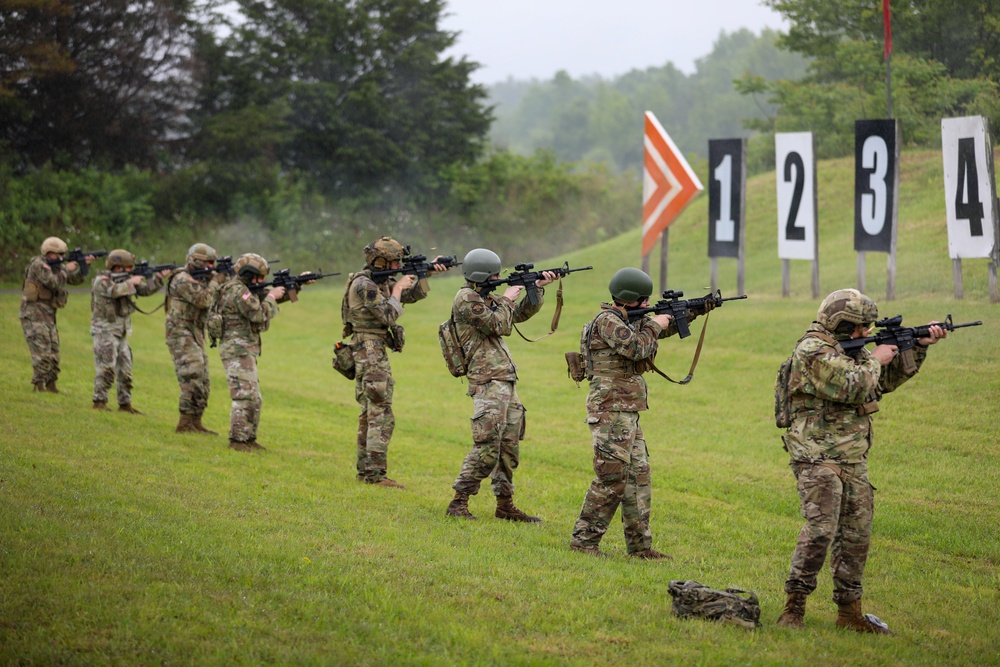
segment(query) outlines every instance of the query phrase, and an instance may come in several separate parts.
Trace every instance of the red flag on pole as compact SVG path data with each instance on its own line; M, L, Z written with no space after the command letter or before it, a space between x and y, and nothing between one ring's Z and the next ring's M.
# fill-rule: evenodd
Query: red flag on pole
M883 0L884 39L884 57L887 61L892 50L890 11L890 0Z

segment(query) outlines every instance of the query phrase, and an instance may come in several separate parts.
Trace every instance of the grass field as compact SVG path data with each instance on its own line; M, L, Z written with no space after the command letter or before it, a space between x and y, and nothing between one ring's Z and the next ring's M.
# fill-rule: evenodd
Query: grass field
M815 314L807 263L793 262L793 297L781 299L780 261L776 257L773 173L749 183L746 285L750 298L713 313L695 381L681 388L649 375L651 410L642 416L653 470L653 546L675 557L669 562L631 562L617 521L601 545L612 557L601 561L569 552L568 540L592 473L589 434L583 421L586 389L567 380L563 352L576 348L579 328L596 310L613 270L638 261L638 231L554 261L596 267L565 280L566 304L559 333L539 343L508 342L520 367L519 392L529 414L516 485L518 506L545 519L542 525L517 525L495 520L488 490L470 502L477 523L446 519L444 509L470 441L466 384L447 375L434 335L460 282L456 277L433 279L430 298L406 309L407 349L394 357L397 427L389 453L390 475L406 484L406 491L368 487L354 480L356 405L351 384L330 369L331 345L338 339L340 286L311 286L283 310L264 339L260 370L265 405L258 439L269 448L262 456L231 452L224 438L175 434L177 385L163 339L163 314L134 316L135 404L145 416L91 411L93 369L87 294L75 292L60 317L63 357L60 395L31 394L29 357L17 319L18 295L0 294L0 664L407 664L1000 665L1000 441L998 307L987 302L986 262L966 262L965 300L953 299L937 153L904 154L896 302L884 302L885 268L880 255L869 255L868 289L885 316L901 312L911 325L953 314L956 322L982 319L985 326L958 331L932 350L921 374L882 403L870 463L877 505L864 603L898 632L889 638L837 631L828 572L809 601L805 632L776 628L790 556L801 522L791 474L772 419L774 372ZM854 284L852 160L820 164L820 247L822 292ZM673 578L756 590L765 625L756 632L673 617L667 587ZM671 231L670 286L700 296L709 280L704 196ZM213 392L205 423L222 433L227 429L229 403L221 363L211 350ZM697 338L665 341L657 362L670 375L686 372ZM550 305L522 328L527 335L544 333L552 310ZM735 261L723 261L720 285L727 295L735 290Z

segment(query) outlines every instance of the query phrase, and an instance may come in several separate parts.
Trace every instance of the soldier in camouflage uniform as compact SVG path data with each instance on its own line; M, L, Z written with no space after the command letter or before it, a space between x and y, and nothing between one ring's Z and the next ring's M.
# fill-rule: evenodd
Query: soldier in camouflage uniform
M651 476L647 450L638 414L648 409L646 383L642 376L658 350L658 339L677 333L668 314L647 316L633 323L629 322L626 308L645 307L654 287L648 274L633 268L623 268L614 274L608 286L614 303L602 304L600 313L582 329L580 348L590 386L587 401L587 422L591 431L594 451L593 466L596 475L586 495L572 534L570 549L600 557L599 545L620 504L627 550L630 556L650 560L669 558L653 548L649 523L651 507Z
M58 393L57 381L60 370L60 350L56 316L56 311L66 305L68 296L65 286L83 283L87 268L75 262L61 262L68 251L67 244L59 238L49 237L41 244L41 255L32 258L26 270L23 284L19 318L32 359L33 373L32 383L36 392ZM88 265L94 258L88 255L85 260Z
M344 324L344 336L351 336L350 346L356 369L355 399L361 406L356 444L356 479L370 484L395 488L405 487L387 476L387 451L395 424L392 404L394 385L387 350L402 351L404 330L396 323L403 311L403 303L414 303L426 297L429 291L427 279L418 280L412 275L373 277L372 270L399 269L408 250L396 241L385 236L364 247L366 265L363 270L349 275L342 304L342 317ZM433 273L448 270L436 263Z
M525 432L525 410L516 392L517 368L503 339L512 333L513 325L527 320L541 310L544 300L544 287L557 277L550 272L544 272L542 280L537 281L539 302L533 306L527 299L517 300L523 289L519 286L509 286L501 297L496 295L482 284L498 276L501 269L500 257L488 249L478 248L467 253L462 264L463 274L467 282L454 297L452 315L467 361L468 395L473 398L472 436L474 445L465 458L453 488L456 494L445 511L448 516L476 520L468 508L469 497L478 493L482 480L492 475L492 489L497 501L495 516L506 520L539 523L541 519L523 512L513 504L513 474L519 464L519 443Z
M896 345L877 345L870 353L862 347L852 355L846 354L838 341L865 337L879 314L875 302L855 289L833 291L820 305L817 318L797 344L792 355L787 390L791 400L792 425L782 437L797 484L805 524L800 533L785 586L788 597L778 625L802 629L806 598L817 587L817 577L830 551L834 589L833 598L839 608L836 626L868 633L889 633L884 624L874 622L861 613L862 577L869 549L874 503L867 468L867 456L872 443L872 417L883 394L894 390L913 376L904 373L902 360L896 357ZM913 352L918 369L924 361L928 347L947 335L943 328L931 325L930 336L918 340Z
M205 329L207 314L215 302L219 289L226 276L212 271L217 258L216 251L205 243L195 243L188 251L185 266L174 271L167 281L166 292L166 343L172 357L180 389L178 433L189 432L213 435L219 434L204 427L202 417L206 409L210 391L208 361L205 349Z
M128 339L132 332L131 315L137 308L133 296L150 296L161 288L164 277L170 273L166 269L148 280L142 276L130 274L135 265L135 258L128 250L117 249L110 252L106 259L106 270L99 273L93 281L91 295L92 321L90 331L94 341L95 371L93 409L106 411L109 392L117 377L117 399L119 411L140 414L132 405L131 398L132 378L132 354Z
M258 254L243 254L234 264L235 275L221 287L217 309L222 319L221 340L219 344L220 356L224 365L232 402L230 420L229 447L238 451L248 452L266 449L256 441L262 403L257 371L257 359L261 352L260 333L268 330L270 322L279 312L277 302L283 299L286 290L282 287L271 288L262 299L251 290L250 286L263 283L269 271L268 262Z

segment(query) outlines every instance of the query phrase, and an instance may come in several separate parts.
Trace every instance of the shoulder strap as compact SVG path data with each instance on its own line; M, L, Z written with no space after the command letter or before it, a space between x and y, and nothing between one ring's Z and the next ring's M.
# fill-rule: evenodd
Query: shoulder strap
M546 334L534 339L529 339L522 334L515 324L513 327L521 338L530 343L536 342L548 337L555 333L557 329L563 304L563 295L562 278L560 278L557 290L555 311L550 326L550 331Z
M707 328L707 324L710 313L706 313L705 319L693 359L686 377L680 381L674 380L661 371L655 364L651 358L648 362L651 370L667 380L680 385L688 384L693 378L694 371L699 361Z

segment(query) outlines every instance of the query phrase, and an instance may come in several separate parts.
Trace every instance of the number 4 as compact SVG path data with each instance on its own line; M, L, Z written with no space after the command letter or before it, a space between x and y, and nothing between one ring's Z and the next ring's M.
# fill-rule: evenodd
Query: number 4
M958 142L958 170L957 187L955 195L955 207L956 219L965 219L969 220L971 236L983 236L983 228L984 208L979 196L979 185L975 151L975 138L960 138Z

